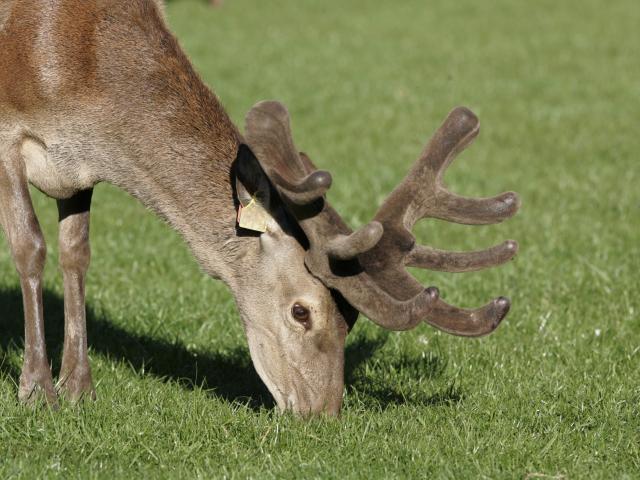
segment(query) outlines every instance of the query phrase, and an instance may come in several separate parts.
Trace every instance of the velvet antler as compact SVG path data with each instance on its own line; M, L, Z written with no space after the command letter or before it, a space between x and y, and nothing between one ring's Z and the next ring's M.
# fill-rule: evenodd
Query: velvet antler
M391 194L379 210L373 221L353 233L323 197L331 183L331 174L316 169L308 157L297 152L293 142L286 107L276 102L260 102L248 113L246 124L246 137L253 152L308 238L310 245L305 261L310 271L329 287L338 290L351 305L382 327L395 330L411 329L423 320L440 329L456 335L479 336L492 332L508 312L510 302L503 296L476 310L459 309L440 300L436 287L425 288L404 269L408 266L455 272L475 270L500 264L512 258L517 250L517 242L511 241L479 252L447 252L418 245L410 231L417 220L429 217L469 224L497 223L513 215L518 210L519 202L516 193L510 192L488 199L465 198L452 194L443 186L441 177L457 153L472 141L479 131L479 122L473 113L463 107L453 110L429 143L405 179Z

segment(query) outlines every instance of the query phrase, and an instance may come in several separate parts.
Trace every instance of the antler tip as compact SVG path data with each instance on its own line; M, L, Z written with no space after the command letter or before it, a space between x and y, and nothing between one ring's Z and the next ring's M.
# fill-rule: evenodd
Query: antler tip
M269 131L273 129L275 124L289 125L289 113L285 105L277 101L271 100L264 100L258 102L250 109L245 118L245 128L250 136L252 131Z
M263 100L256 103L251 109L248 113L260 111L272 113L273 114L278 113L283 114L283 113L288 115L288 111L285 105L278 101L274 100Z
M327 171L322 170L318 170L310 175L307 181L310 188L327 190L331 187L332 183L332 178L331 174Z
M496 311L496 320L494 324L494 328L497 327L500 322L505 318L509 311L511 306L511 301L506 297L502 296L494 299L494 307Z
M500 220L501 221L512 216L519 210L521 203L519 195L515 192L509 191L497 197L497 201L494 205L495 213L499 214Z
M382 236L384 230L382 225L378 221L373 221L348 235L338 235L328 242L327 247L327 253L331 256L343 260L349 260L372 249L378 242Z
M383 233L384 229L381 223L377 221L372 221L363 227L363 231L366 236L371 239L371 243L376 244L380 239Z
M469 131L474 129L479 126L479 120L477 116L468 108L463 106L459 106L454 108L449 115L449 119L455 121L457 125L457 130L465 131Z
M504 203L507 205L512 206L516 209L520 208L521 202L519 195L516 192L510 191L505 194Z
M439 290L436 286L432 286L425 289L425 293L429 296L430 301L434 301L438 299L439 297Z
M509 252L510 252L512 256L516 254L519 248L519 245L517 241L513 240L506 240L504 244L504 248Z

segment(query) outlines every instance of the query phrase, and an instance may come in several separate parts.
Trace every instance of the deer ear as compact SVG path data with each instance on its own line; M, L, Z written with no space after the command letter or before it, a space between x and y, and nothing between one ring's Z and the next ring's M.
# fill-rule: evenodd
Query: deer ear
M238 227L244 230L263 234L268 233L276 233L282 230L275 217L277 205L273 203L278 194L272 195L272 186L266 174L249 148L245 145L240 145L237 158L233 166L234 188L235 198L238 203L238 212L237 223Z
M241 205L247 206L253 199L269 211L271 195L271 185L265 173L248 146L242 144L239 149L237 158L234 165L235 187L235 192L236 198Z

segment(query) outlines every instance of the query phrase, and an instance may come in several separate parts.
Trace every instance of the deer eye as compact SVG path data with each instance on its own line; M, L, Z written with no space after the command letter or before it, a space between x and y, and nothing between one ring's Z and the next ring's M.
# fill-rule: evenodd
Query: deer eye
M293 318L299 322L304 324L308 329L308 323L310 319L310 313L309 309L298 303L296 303L292 306L291 313Z

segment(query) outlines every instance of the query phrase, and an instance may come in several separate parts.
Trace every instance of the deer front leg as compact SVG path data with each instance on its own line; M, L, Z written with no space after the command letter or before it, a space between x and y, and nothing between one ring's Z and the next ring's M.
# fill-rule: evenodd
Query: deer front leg
M92 190L87 190L78 193L71 198L57 201L59 216L59 262L63 274L65 327L63 355L61 370L57 386L61 395L73 402L86 398L95 399L95 390L93 386L87 350L86 310L85 305L85 279L90 259L89 232L89 221Z
M21 401L27 403L36 403L42 397L51 405L57 405L57 398L53 385L50 365L47 356L45 341L42 294L42 277L46 256L46 248L45 241L32 205L24 163L20 150L21 140L4 146L0 143L0 221L7 238L15 265L19 275L23 298L25 325L25 349L18 396Z

